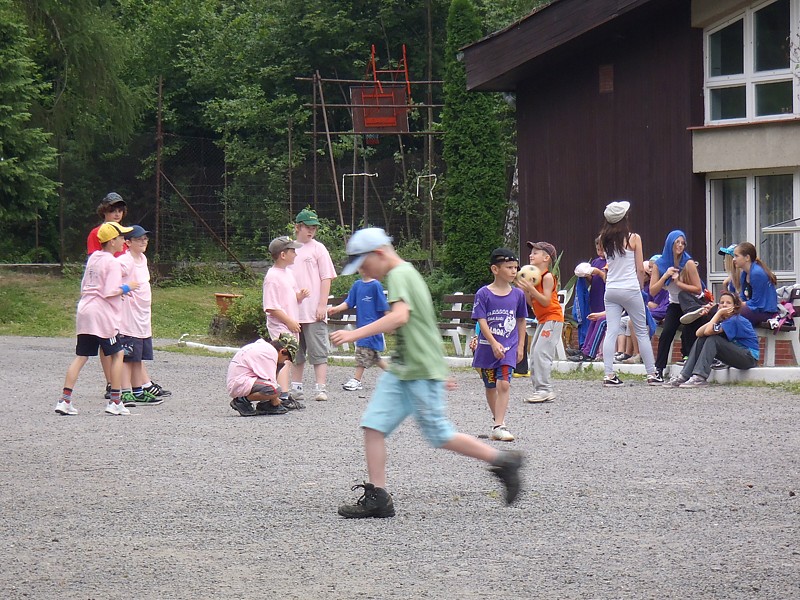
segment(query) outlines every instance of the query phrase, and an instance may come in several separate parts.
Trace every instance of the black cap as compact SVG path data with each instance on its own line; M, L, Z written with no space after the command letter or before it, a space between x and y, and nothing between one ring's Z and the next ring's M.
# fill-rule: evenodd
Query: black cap
M512 250L508 248L497 248L493 250L490 256L490 265L507 262L514 261L519 262L518 258Z

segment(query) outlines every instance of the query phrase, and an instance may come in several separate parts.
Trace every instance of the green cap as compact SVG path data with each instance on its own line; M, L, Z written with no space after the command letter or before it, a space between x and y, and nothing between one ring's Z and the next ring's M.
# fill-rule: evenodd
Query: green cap
M294 362L297 353L299 349L299 344L297 339L292 335L288 333L282 333L279 337L277 341L283 345L284 349L288 352L290 361Z
M315 226L321 225L316 212L310 209L302 209L297 215L295 221L297 223L302 223L306 225Z

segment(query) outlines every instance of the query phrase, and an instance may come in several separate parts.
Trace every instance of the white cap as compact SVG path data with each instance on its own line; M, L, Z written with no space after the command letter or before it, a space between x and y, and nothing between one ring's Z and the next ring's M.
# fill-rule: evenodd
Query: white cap
M357 272L369 253L384 246L391 244L392 240L382 228L366 228L355 232L346 245L346 252L348 256L348 260L341 272L342 275L349 275Z
M604 216L607 221L612 224L619 222L625 217L630 207L630 202L626 201L616 201L608 204L604 212Z

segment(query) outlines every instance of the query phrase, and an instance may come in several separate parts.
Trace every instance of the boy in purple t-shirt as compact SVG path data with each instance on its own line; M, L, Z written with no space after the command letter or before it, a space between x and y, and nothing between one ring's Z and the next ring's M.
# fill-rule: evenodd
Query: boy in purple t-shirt
M497 248L490 255L490 268L495 281L477 290L471 316L478 322L480 329L472 366L479 370L484 383L487 402L493 416L493 427L489 439L501 441L514 441L514 437L505 425L505 417L509 401L510 381L515 367L522 358L524 350L527 309L525 294L519 289L512 286L519 268L519 260L509 248Z

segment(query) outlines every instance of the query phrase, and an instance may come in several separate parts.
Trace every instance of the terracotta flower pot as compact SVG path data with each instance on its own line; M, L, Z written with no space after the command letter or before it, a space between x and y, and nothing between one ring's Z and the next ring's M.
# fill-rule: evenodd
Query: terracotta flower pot
M221 293L215 293L215 297L219 312L221 315L225 315L234 300L243 296L241 294Z

